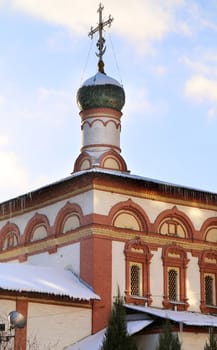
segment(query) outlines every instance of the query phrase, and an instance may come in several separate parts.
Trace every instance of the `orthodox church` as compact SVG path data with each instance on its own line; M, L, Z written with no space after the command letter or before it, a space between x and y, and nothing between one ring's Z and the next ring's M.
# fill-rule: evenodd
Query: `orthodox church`
M118 286L123 297L128 331L135 339L139 350L155 350L164 320L169 319L185 350L195 349L203 350L211 327L217 327L217 194L162 182L131 174L121 154L120 141L122 111L125 101L125 93L121 84L104 72L103 54L105 50L103 34L103 28L112 23L112 18L102 22L103 6L99 5L99 24L89 35L99 34L98 47L98 72L80 87L77 94L77 100L80 111L82 144L80 153L75 161L72 174L64 179L0 204L0 344L9 343L16 350L38 349L99 350ZM7 315L14 309L25 318L25 327L14 327L7 323Z

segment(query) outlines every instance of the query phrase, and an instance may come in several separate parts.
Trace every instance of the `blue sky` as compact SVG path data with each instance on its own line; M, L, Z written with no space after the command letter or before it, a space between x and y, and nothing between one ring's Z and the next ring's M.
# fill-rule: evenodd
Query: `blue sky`
M103 0L104 10L103 15L106 20L109 14L115 17L111 27L104 32L107 49L104 57L106 73L120 81L123 85L126 93L126 104L123 110L121 140L122 153L132 174L138 175L208 191L217 192L217 168L216 161L217 139L217 4L216 0L136 0ZM100 1L91 0L80 2L73 0L0 0L0 161L0 202L25 193L68 176L72 171L74 162L80 151L81 142L79 109L76 104L76 92L83 80L95 74L97 70L97 59L95 55L97 37L92 40L87 36L91 26L95 26L98 21L97 9Z

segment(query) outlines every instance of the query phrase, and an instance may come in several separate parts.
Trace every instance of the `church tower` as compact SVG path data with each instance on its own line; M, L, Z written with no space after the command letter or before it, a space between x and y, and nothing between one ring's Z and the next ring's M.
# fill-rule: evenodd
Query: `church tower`
M99 21L98 26L90 31L89 36L92 38L95 33L99 32L99 38L97 44L98 51L97 55L99 58L98 67L98 71L95 75L84 82L77 92L77 102L80 110L82 143L81 152L77 158L74 165L74 172L90 169L95 167L113 170L123 172L128 172L126 163L121 155L120 140L122 109L125 102L125 96L124 89L118 81L108 76L104 71L104 67L103 56L106 49L105 44L105 40L102 35L104 26L110 25L113 19L109 16L108 20L103 22L102 17L103 6L100 4L98 11L99 13Z

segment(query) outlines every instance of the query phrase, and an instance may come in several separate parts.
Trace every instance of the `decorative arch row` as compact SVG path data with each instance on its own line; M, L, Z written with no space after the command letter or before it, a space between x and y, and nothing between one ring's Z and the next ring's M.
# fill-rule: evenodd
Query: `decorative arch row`
M126 282L125 297L127 303L141 304L150 306L152 302L152 297L150 285L150 266L152 263L152 256L149 246L139 237L129 241L125 245L124 251L126 262ZM187 295L186 285L187 277L187 271L189 260L187 257L187 253L184 248L174 245L163 246L161 258L163 273L163 289L162 304L167 309L175 309L180 311L187 310L189 305ZM215 312L217 305L217 252L210 250L201 251L198 261L198 270L200 274L200 308L202 312L209 313Z
M72 204L67 202L65 206L61 208L56 217L55 222L52 228L46 215L37 213L29 220L22 235L19 228L16 224L8 222L0 231L0 246L3 251L7 249L13 248L19 245L26 244L36 241L49 238L51 236L55 235L64 234L75 229L79 227L83 224L83 219L84 217L81 208L76 204Z
M147 233L156 234L193 240L194 238L210 242L217 243L217 217L213 217L208 219L202 224L201 229L197 233L197 237L194 236L196 231L193 224L190 219L185 213L181 211L175 206L171 209L163 210L157 217L153 223L151 223L145 210L130 199L127 201L119 203L110 210L109 216L111 225L119 228L140 231Z
M194 226L186 214L182 212L175 207L169 210L162 211L157 217L154 223L151 223L149 217L141 206L140 206L130 199L119 203L112 207L107 217L98 216L98 222L109 226L113 226L122 229L132 230L140 232L144 234L156 234L187 239L193 239L195 232ZM63 208L61 208L56 217L54 226L51 226L46 215L37 213L29 220L22 234L16 224L8 222L0 231L0 246L2 250L13 248L20 244L27 244L36 241L48 238L53 235L63 234L84 225L86 221L81 208L79 205L67 202ZM217 243L217 218L213 217L206 220L197 234L197 238L211 242Z

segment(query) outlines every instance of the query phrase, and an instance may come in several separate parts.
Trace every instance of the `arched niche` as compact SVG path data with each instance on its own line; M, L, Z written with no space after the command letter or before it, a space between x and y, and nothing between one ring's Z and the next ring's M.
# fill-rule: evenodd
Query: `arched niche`
M10 249L15 247L19 244L20 238L20 232L18 227L16 224L8 222L1 230L0 233L0 238L1 236L0 243L1 249L4 250Z
M42 214L36 213L28 222L24 232L25 242L26 243L32 242L44 239L48 237L51 233L51 230L48 218L47 217L47 216Z
M155 232L160 233L158 234L182 238L192 238L193 236L194 229L193 225L191 221L186 215L186 214L182 212L175 207L171 208L173 209L166 210L160 213L156 219L154 224L154 228Z
M149 226L149 220L146 214L142 208L131 200L130 198L128 201L121 202L115 205L110 211L109 216L110 224L115 227L132 230L148 232Z
M60 234L72 231L81 226L81 225L83 218L83 213L80 206L76 204L68 202L64 205L64 207L60 209L59 213L57 215L54 226L54 230L55 234Z

